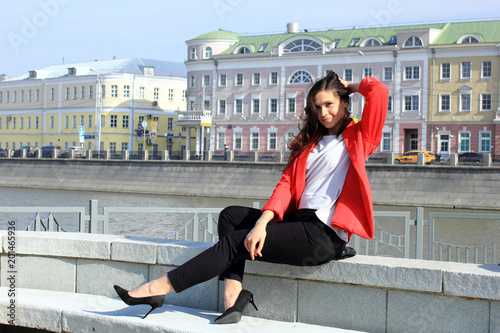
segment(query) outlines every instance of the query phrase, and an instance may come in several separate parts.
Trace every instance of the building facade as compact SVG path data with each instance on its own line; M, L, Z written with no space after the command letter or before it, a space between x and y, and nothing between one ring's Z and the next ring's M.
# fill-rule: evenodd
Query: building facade
M129 58L54 66L32 71L25 75L11 78L4 78L0 83L0 146L11 149L17 149L22 146L30 146L39 147L49 145L58 146L63 149L73 146L82 146L89 150L109 150L113 152L151 150L184 150L186 133L176 124L178 111L185 111L186 101L186 70L184 64L143 58ZM152 138L149 131L154 120L158 124L156 138ZM80 139L80 127L84 129L84 143ZM142 124L145 120L149 125L142 130Z
M307 91L313 82L332 70L348 81L359 81L370 75L388 85L390 97L386 122L383 132L383 139L377 151L401 153L410 150L429 150L443 154L467 151L477 151L500 154L494 142L499 139L499 65L500 21L452 23L319 31L300 30L297 23L288 24L286 33L252 36L244 36L224 30L207 32L187 41L187 113L210 112L213 117L206 149L219 150L226 146L232 151L282 151L297 132L305 104ZM351 100L352 117L362 118L363 97L356 93ZM441 76L442 70L446 72L449 67L451 77L447 79ZM462 76L460 66L464 66L465 73L470 72L470 78Z

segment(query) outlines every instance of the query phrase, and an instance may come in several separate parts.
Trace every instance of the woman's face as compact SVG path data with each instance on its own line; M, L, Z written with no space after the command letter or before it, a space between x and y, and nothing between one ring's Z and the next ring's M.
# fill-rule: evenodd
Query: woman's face
M314 97L314 104L316 108L316 114L320 123L327 128L329 135L337 135L338 131L341 126L345 116L346 110L348 103L340 99L333 91L329 90L324 90L318 92Z

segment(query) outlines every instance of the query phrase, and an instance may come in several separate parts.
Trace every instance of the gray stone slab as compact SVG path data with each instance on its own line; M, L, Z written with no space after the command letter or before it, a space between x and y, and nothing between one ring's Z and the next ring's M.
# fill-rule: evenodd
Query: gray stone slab
M346 333L355 331L345 330L332 327L325 327L300 323L288 323L244 316L239 324L231 325L216 325L212 322L219 314L211 311L168 305L154 311L145 320L141 318L149 309L148 305L127 306L120 299L93 295L75 294L26 289L20 291L17 308L19 317L16 323L28 327L37 327L56 332L95 332L118 333L146 332L159 333L235 333L251 332L274 333L284 330L292 333L329 332ZM0 305L3 309L9 302L4 296L7 290L0 287ZM0 323L6 324L5 311L0 311Z
M450 269L458 265L457 263L450 263L410 259L390 258L358 255L348 259L333 262L318 266L299 267L287 265L280 265L257 262L249 262L246 266L248 272L252 273L313 280L345 283L388 288L436 292L442 292L442 275L444 270ZM310 262L315 262L313 257Z
M453 297L404 291L395 291L389 290L388 294L387 317L387 332L437 332L444 333L448 332L452 333L461 332L488 332L489 326L489 306L488 301L464 299Z
M133 237L126 237L128 238L113 241L111 245L111 260L153 264L157 263L157 245L172 242L172 241L167 240Z
M77 259L77 286L76 291L79 293L116 297L113 285L117 284L126 289L132 289L148 281L149 281L149 266L144 264L119 262L85 259Z
M188 241L176 241L166 244L162 244L158 245L158 264L170 265L174 265L178 266L184 263L195 256L214 245L213 243L196 242Z
M8 262L8 257L4 254L1 258L2 263L1 280L1 286L7 286L11 284L7 279L12 277L16 287L23 288L43 289L48 290L71 292L75 292L76 268L76 260L69 258L57 258L30 256L16 255L15 260L15 270L10 270Z
M490 307L490 332L495 333L496 333L500 332L500 302L491 302Z
M309 323L322 326L331 326L373 332L386 332L386 290L382 289L376 288L328 283L321 283L306 281L299 281L298 313L300 322Z
M112 241L125 238L124 236L80 233L70 233L17 231L16 252L20 254L27 254L49 256L87 258L106 259L110 259L111 254L110 247ZM7 240L4 237L4 242Z
M218 294L219 290L217 277L194 286L185 290L180 293L173 292L166 295L165 303L175 305L208 310L213 311L218 311ZM171 270L176 267L162 266L155 265L157 266L150 266L150 280L153 280L167 274Z
M443 280L444 293L450 295L496 300L496 301L500 300L500 266L471 264L462 264L454 268L446 271L444 271Z

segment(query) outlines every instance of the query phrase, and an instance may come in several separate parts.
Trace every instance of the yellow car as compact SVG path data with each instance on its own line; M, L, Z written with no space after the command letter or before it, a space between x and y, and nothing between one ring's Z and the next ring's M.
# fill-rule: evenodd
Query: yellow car
M429 164L433 163L436 159L435 155L429 151L419 151L413 150L415 151L410 151L406 152L403 154L396 157L395 158L395 162L396 164L405 163L412 163L416 164L418 160L418 153L425 153L425 164Z

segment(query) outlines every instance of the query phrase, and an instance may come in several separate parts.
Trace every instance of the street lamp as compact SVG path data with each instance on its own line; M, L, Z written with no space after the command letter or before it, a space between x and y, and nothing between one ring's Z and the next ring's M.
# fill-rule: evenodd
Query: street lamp
M370 65L369 60L365 57L364 53L360 50L358 52L359 56L360 55L364 58L367 63L367 71L369 71L365 74L368 74L364 77L372 76L372 74L370 70Z
M102 98L100 88L100 73L96 72L93 68L90 68L90 71L96 73L96 95L95 116L96 120L95 121L95 127L96 125L95 134L96 132L95 150L99 152L100 155L101 130L101 126L102 104Z

